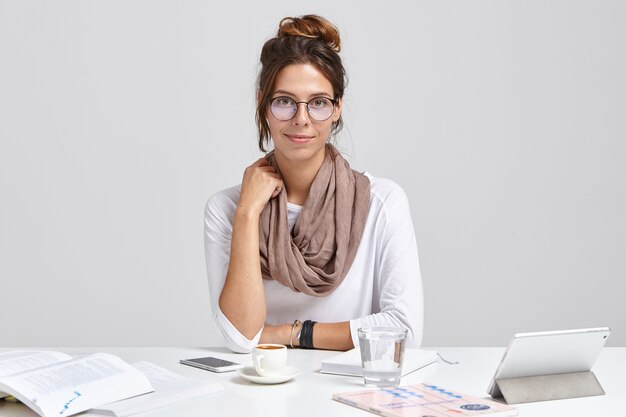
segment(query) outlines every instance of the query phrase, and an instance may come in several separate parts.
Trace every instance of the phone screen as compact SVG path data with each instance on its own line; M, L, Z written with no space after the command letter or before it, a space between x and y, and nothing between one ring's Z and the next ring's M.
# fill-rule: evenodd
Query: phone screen
M203 357L201 358L189 359L185 361L195 363L206 366L216 368L234 365L238 365L237 363L226 360L213 357Z

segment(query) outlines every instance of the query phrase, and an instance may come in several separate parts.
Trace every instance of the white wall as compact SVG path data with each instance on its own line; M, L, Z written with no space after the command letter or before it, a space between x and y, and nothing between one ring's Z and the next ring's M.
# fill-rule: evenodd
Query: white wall
M350 77L344 114L346 125L340 144L355 168L399 181L410 197L419 246L426 294L425 345L505 345L513 332L609 325L614 331L610 345L626 345L626 322L622 300L626 273L626 81L626 3L616 0L371 2L311 2L104 1L0 1L0 314L3 324L0 346L209 345L218 343L210 320L202 238L202 205L212 193L239 182L245 166L258 157L253 117L254 83L261 46L275 31L280 17L314 12L326 16L339 26L345 43L342 55Z

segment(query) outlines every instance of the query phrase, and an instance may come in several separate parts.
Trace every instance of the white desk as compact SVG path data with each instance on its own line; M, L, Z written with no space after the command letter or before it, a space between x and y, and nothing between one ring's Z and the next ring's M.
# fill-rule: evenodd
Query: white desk
M197 400L189 401L166 409L143 415L153 417L260 416L277 417L290 416L297 417L320 416L359 416L364 417L376 415L331 400L332 393L364 389L361 378L318 374L321 360L337 354L329 351L290 350L289 364L302 369L302 374L287 383L276 385L256 385L245 380L236 373L217 374L178 364L178 359L214 355L250 365L250 356L233 354L221 348L49 348L71 354L97 352L108 352L119 356L129 362L147 360L181 374L191 377L221 382L226 387L224 391ZM594 368L594 372L608 395L603 396L518 405L521 416L585 416L626 416L626 348L605 348ZM428 366L402 379L402 384L428 382L479 397L487 397L486 390L504 349L500 348L437 348L442 356L449 360L460 361L460 365L448 365L442 362ZM0 401L0 417L21 417L38 415L22 405ZM0 347L1 351L14 350Z

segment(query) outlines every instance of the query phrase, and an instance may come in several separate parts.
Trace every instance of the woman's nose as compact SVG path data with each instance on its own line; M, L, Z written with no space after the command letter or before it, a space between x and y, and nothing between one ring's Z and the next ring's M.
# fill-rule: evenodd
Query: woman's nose
M308 104L306 103L298 103L297 106L297 110L296 114L293 119L295 125L301 126L305 126L309 124L310 120L310 118L308 112Z

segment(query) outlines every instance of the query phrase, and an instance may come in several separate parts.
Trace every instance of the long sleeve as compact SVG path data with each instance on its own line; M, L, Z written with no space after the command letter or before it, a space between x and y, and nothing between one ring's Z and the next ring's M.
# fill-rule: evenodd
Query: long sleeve
M394 182L386 179L371 177L372 197L366 227L355 259L343 283L328 297L313 297L295 292L275 281L264 280L267 314L266 323L274 325L309 319L327 323L349 321L353 345L358 346L357 328L368 326L400 326L408 329L408 345L414 347L421 346L423 327L423 295L416 240L407 197L401 187ZM232 232L232 222L239 196L239 186L216 193L206 204L204 239L211 305L216 329L226 347L235 352L250 352L260 339L262 329L251 341L242 335L228 320L219 308L219 299L225 280L229 263ZM290 225L296 221L300 210L292 205L289 214Z
M376 312L350 321L351 336L355 347L359 344L357 328L369 326L398 326L408 329L408 347L419 347L422 341L424 304L422 282L419 264L416 238L406 193L396 184L389 181L392 185L389 193L382 203L382 210L378 219L381 232L377 238L377 252L373 284L372 311Z
M230 199L228 193L234 189L230 189L225 193L219 193L210 198L205 206L204 227L205 256L209 285L210 301L213 314L213 318L217 332L225 346L234 352L241 353L249 353L257 345L262 333L262 328L252 340L248 339L238 331L221 311L219 305L219 298L225 281L230 259L230 247L232 235L232 220L227 213L235 211L233 206L236 200Z

